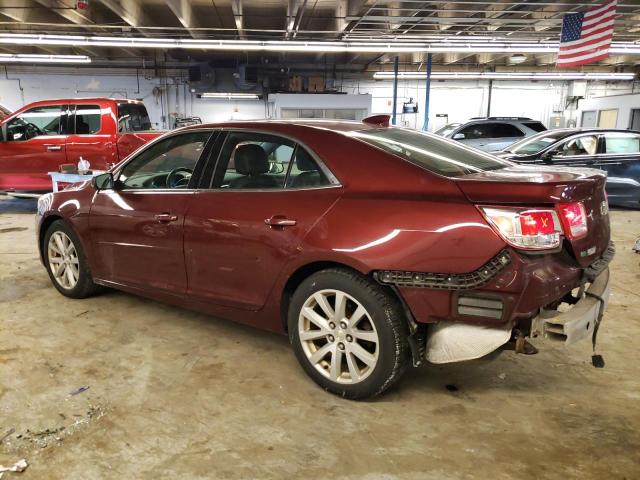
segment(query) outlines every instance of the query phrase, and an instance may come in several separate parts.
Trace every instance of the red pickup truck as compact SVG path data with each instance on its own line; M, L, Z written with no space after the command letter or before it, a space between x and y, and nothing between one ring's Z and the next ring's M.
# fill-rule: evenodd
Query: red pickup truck
M51 180L46 173L58 170L61 164L77 164L81 157L89 161L92 169L103 170L123 159L143 144L160 135L161 131L151 131L151 125L146 108L141 101L102 98L66 99L41 101L28 104L0 122L0 191L51 191Z

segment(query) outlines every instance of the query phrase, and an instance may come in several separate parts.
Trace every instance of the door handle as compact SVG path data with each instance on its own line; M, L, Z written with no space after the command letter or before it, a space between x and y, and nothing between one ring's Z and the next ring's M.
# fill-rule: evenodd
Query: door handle
M265 224L274 227L281 227L296 226L296 220L286 218L285 216L279 215L275 215L270 218L264 220Z
M164 223L175 221L179 218L178 217L169 213L161 213L163 214L158 214L154 215L154 219L159 222Z
M62 148L62 146L58 145L47 145L46 147L48 151L60 151Z

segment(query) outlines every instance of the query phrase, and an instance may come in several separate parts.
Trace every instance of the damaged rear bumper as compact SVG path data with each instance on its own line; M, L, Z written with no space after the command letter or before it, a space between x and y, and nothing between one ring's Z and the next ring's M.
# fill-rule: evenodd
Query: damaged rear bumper
M582 298L575 303L570 310L563 312L556 310L541 309L541 313L532 320L530 334L531 338L542 338L567 344L572 344L587 338L591 338L602 313L606 308L610 292L610 278L609 269L606 268L594 279Z

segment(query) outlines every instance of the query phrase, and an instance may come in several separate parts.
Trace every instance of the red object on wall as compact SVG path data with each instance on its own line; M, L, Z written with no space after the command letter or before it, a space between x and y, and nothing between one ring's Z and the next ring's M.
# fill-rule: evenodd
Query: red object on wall
M78 0L76 3L76 9L81 10L87 10L89 6L89 4L88 0Z

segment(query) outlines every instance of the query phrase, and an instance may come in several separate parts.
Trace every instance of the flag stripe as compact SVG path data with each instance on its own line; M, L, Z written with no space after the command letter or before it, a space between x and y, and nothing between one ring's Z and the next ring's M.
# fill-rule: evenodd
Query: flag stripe
M596 24L607 19L613 18L615 15L615 8L603 15L595 17L591 17L587 19L586 15L585 15L583 23L583 28L587 26L592 26L590 25Z
M558 53L558 55L563 56L571 55L575 53L583 52L586 50L590 50L596 47L599 47L603 45L609 45L613 36L610 32L606 37L600 38L594 38L594 39L584 43L581 45L573 48L561 49Z
M612 1L610 2L605 4L601 6L593 7L590 9L585 13L585 17L588 16L592 16L597 15L612 8L616 9L616 1Z
M571 67L583 65L586 63L594 62L606 59L609 55L608 51L596 57L593 57L587 60L576 60L563 62L557 64L557 66L566 67Z
M603 54L608 55L609 49L607 46L607 48L603 48L591 53L579 56L575 56L565 59L559 59L557 63L560 64L566 64L567 62L571 62L588 60L592 60L596 57L599 57Z
M556 66L561 67L577 66L598 61L608 57L613 35L617 4L617 0L613 0L600 5L594 6L582 13L574 12L565 14L563 19L560 43L557 56Z
M606 29L612 30L614 23L614 19L611 19L611 20L598 24L593 27L586 29L583 30L581 34L581 38L583 38L601 30Z
M601 31L595 33L587 38L582 39L571 42L562 42L560 45L560 50L569 50L581 46L586 43L593 40L597 40L612 34L611 29L609 28L605 28Z

